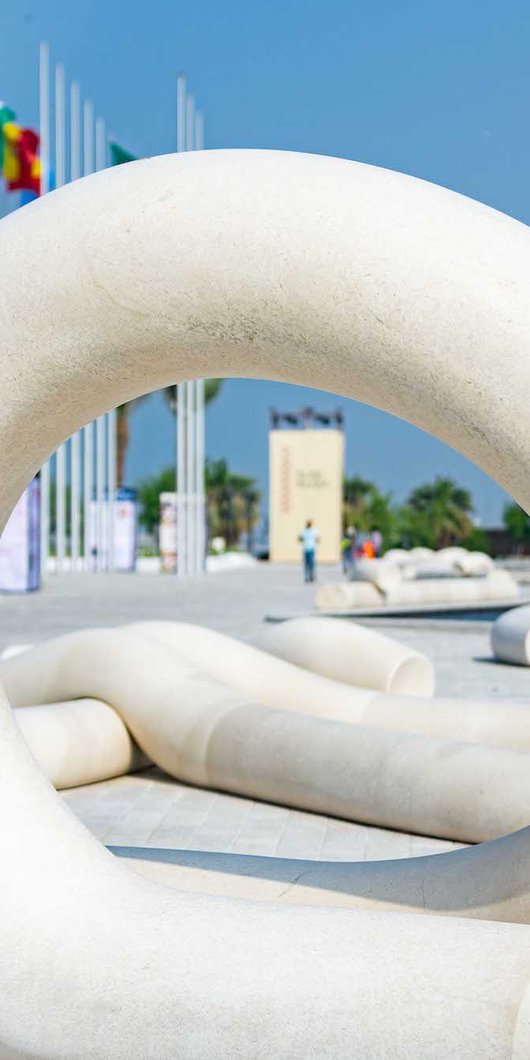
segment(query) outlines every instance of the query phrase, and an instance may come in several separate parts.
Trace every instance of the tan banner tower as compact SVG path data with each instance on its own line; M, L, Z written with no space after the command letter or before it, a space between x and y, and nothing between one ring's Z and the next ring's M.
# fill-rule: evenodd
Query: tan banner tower
M337 563L340 559L340 546L342 534L342 489L344 458L344 437L340 412L330 417L317 414L321 423L335 422L338 427L305 427L316 419L311 410L303 410L302 414L282 416L274 411L271 417L273 426L269 434L269 461L270 475L269 498L269 531L270 559L274 562L298 562L300 555L299 535L307 520L311 520L319 534L318 560L322 563ZM300 422L304 425L296 429L280 429L282 420L292 423Z

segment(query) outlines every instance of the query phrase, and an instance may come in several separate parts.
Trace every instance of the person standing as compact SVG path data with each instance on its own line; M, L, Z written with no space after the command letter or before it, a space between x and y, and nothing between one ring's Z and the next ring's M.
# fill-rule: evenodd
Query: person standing
M349 574L353 568L356 543L356 539L357 533L355 527L349 526L346 530L342 543L342 565L344 574Z
M374 527L371 534L371 538L375 551L375 557L378 558L382 555L382 547L383 539L382 534L380 530Z
M316 552L319 536L313 525L312 520L307 520L304 528L298 537L302 545L304 580L306 582L313 582L315 579L316 563Z

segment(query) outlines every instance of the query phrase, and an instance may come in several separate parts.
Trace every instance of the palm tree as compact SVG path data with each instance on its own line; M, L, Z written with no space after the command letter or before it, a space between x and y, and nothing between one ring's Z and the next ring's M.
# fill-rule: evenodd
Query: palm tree
M505 528L513 539L517 544L519 553L523 551L525 546L530 542L530 519L526 512L514 501L505 505L503 513L503 521Z
M150 394L146 394L124 404L117 408L117 447L116 470L118 487L124 485L125 463L126 455L130 437L130 430L129 419L133 410L145 401ZM218 394L222 385L223 379L206 379L205 384L205 404L208 405ZM172 413L176 416L177 410L177 396L178 386L174 384L163 388L163 395Z
M393 537L395 519L391 503L391 495L381 493L375 484L358 476L343 479L343 522L344 528L352 526L363 532L368 532L377 529L382 533L386 548Z
M445 547L468 538L473 528L470 516L473 511L472 499L468 490L457 485L452 479L437 477L433 483L424 484L413 490L408 499L407 508L404 512L408 517L409 527L411 535L418 544L424 544L433 548Z
M228 546L236 544L242 532L246 532L250 538L257 516L257 505L260 495L255 486L254 479L230 471L226 460L220 459L213 461L207 461L205 471L205 487L208 500L208 514L210 537L221 536L225 538Z

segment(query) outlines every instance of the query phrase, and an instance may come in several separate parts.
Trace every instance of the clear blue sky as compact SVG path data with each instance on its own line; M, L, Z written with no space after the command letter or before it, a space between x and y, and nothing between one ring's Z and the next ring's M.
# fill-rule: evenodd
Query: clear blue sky
M0 97L11 104L25 123L37 122L37 54L39 39L49 39L54 59L64 60L68 76L78 79L119 141L139 155L171 151L175 141L175 74L182 68L206 115L207 146L289 149L342 156L401 170L458 190L528 222L530 217L530 5L527 0L298 0L188 0L187 4L172 0L23 0L0 7ZM413 485L438 473L450 474L471 489L479 515L488 523L498 520L505 497L497 486L457 454L417 430L365 406L341 401L347 417L347 471L361 473L402 499ZM293 408L310 399L323 408L335 403L333 397L269 383L230 380L208 418L208 452L213 457L226 456L238 471L255 475L266 489L267 410L271 403ZM160 414L160 397L153 397L134 415L128 474L132 481L172 461L173 428L169 414Z

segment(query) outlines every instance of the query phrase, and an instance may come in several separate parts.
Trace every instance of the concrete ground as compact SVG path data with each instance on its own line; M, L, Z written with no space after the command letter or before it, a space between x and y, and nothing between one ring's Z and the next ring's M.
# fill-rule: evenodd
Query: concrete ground
M181 785L153 769L139 774L65 792L62 797L93 833L107 845L135 845L342 860L371 860L418 855L450 849L457 844L362 826ZM309 612L312 607L313 588L302 583L298 568L261 564L251 568L178 581L172 575L51 575L40 594L0 598L0 650L15 644L31 643L84 627L114 625L142 619L183 620L202 624L259 645L265 615ZM508 697L530 704L530 669L494 664L489 647L489 620L426 618L368 618L360 620L426 653L435 663L438 695ZM320 577L339 578L341 572L325 570Z

